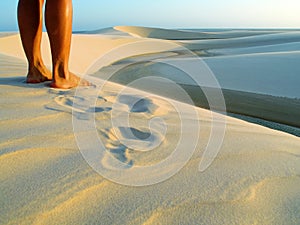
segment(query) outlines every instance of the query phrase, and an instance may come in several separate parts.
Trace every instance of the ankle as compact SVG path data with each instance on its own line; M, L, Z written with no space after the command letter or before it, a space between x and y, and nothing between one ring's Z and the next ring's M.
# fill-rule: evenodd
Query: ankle
M36 62L29 63L29 71L35 70L38 69L45 68L45 67L44 63L40 60L38 61L34 61Z
M63 63L59 63L59 64L54 65L53 70L53 75L55 80L68 80L70 76L69 69L68 71L68 66Z

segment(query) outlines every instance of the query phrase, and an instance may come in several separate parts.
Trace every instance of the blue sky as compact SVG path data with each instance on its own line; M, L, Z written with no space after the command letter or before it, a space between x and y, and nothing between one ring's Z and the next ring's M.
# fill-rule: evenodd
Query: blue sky
M300 0L183 0L92 0L73 0L74 12L74 17L73 30L89 30L96 29L118 25L134 25L173 28L224 28L228 27L247 28L251 27L270 28L300 28ZM0 31L6 31L17 30L16 12L17 0L0 0Z

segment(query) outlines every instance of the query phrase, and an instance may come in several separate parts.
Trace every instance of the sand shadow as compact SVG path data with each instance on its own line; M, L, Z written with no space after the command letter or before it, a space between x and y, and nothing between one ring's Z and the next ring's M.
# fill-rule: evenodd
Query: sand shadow
M75 116L79 116L80 119L85 119L89 118L89 115L94 113L98 113L107 112L111 111L113 109L110 107L103 107L96 105L91 105L87 107L85 103L86 101L87 100L81 97L75 96L75 91L74 89L70 90L61 90L51 89L50 88L49 93L57 95L52 99L55 100L51 102L44 106L45 108L46 109L59 112L64 112L75 115ZM106 103L106 99L102 98L103 97L98 96L98 100Z
M48 81L40 83L35 84L27 83L26 82L26 76L18 76L14 77L1 77L0 80L0 85L11 86L27 88L36 89L49 88L50 86L51 81Z

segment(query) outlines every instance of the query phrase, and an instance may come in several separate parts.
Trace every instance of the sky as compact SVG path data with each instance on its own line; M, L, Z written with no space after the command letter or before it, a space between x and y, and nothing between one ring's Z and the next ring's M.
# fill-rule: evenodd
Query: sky
M73 0L74 15L73 18L73 30L92 30L119 25L129 25L172 28L300 28L300 0ZM16 15L17 0L0 0L0 31L14 31L18 30Z

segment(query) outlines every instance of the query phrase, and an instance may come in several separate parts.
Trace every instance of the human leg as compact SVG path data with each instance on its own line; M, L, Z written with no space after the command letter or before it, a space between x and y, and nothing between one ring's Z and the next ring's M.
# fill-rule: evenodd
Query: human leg
M89 85L89 82L84 80L80 80L80 78L69 71L69 61L70 51L72 32L72 0L47 0L46 3L46 13L45 11L46 26L50 42L51 50L52 54L53 74L53 78L51 86L57 88L71 88L80 85Z
M41 52L40 48L42 35L42 9L44 1L42 0L19 0L18 7L18 21L23 48L28 61L28 66L27 83L39 83L44 81L51 80L52 76L50 71L46 68L44 64L41 56Z

